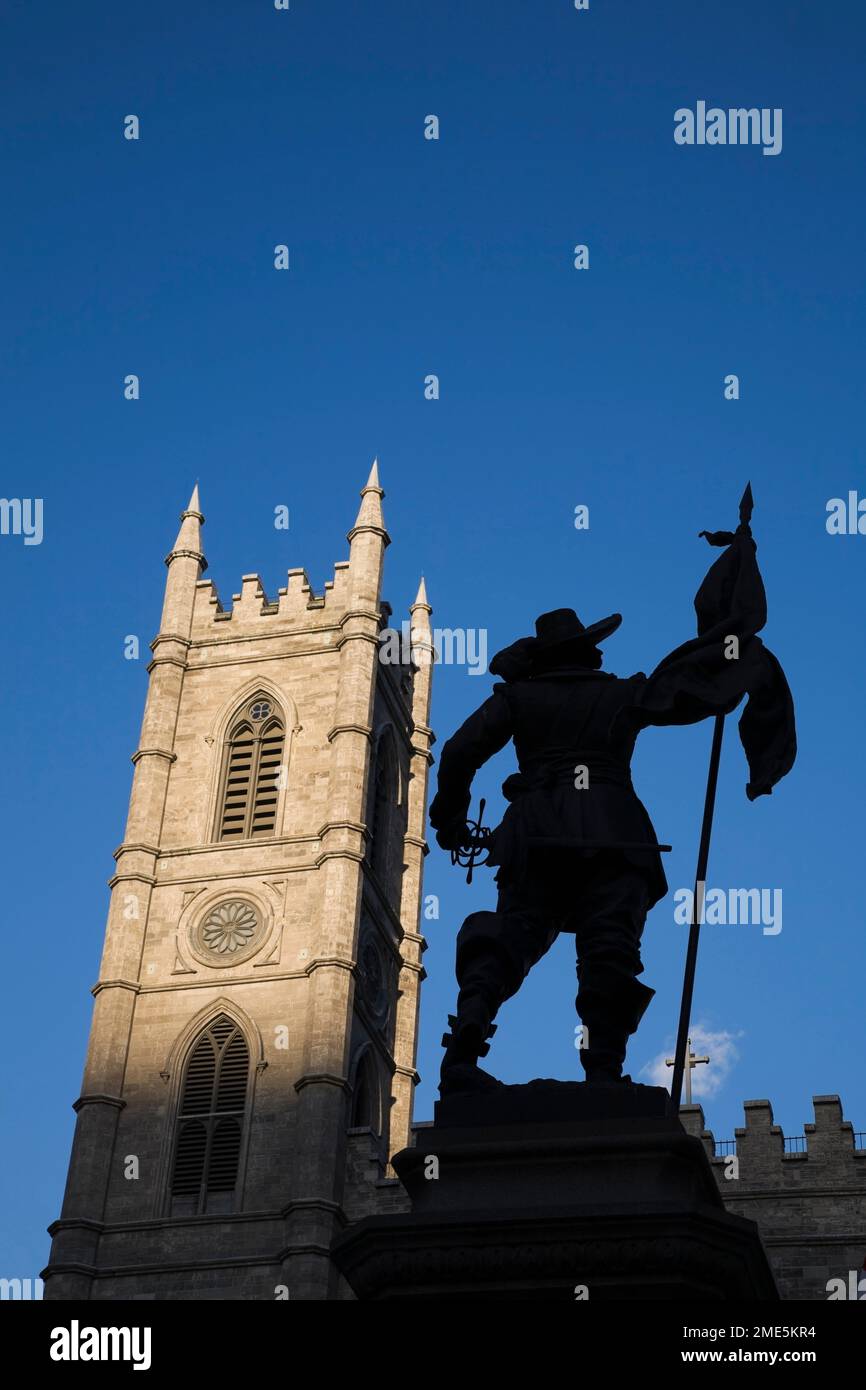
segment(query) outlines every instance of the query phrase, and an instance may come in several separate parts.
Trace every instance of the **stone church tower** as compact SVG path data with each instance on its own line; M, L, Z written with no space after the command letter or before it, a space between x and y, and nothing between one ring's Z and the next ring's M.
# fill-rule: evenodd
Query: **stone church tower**
M350 1296L328 1255L332 1239L348 1221L389 1201L388 1158L409 1142L423 943L420 933L432 649L424 585L411 608L413 648L400 665L382 662L378 637L392 610L380 598L386 533L376 464L349 537L350 550L319 597L298 568L271 602L256 574L246 575L228 611L204 573L198 489L194 492L171 553L123 843L117 851L105 941L62 1215L55 1224L44 1297L54 1299L330 1299Z

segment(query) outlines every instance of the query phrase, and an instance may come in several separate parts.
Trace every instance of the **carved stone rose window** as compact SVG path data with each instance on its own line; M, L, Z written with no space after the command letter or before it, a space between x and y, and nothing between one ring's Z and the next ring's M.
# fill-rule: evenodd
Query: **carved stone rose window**
M361 995L367 1007L377 1024L381 1027L386 1023L389 1013L389 1002L387 968L384 962L379 947L370 933L362 943L358 966Z
M232 899L221 902L210 908L197 924L191 935L191 943L198 956L212 965L232 966L250 957L262 945L263 927L260 915L250 902L240 899Z

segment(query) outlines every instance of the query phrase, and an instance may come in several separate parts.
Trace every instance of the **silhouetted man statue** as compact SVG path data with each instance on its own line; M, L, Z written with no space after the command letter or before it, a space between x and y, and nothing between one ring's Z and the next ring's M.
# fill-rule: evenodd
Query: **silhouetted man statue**
M500 1084L476 1065L487 1052L495 1015L562 930L575 935L578 985L576 1007L585 1029L581 1058L588 1084L620 1084L628 1037L634 1033L655 991L641 982L640 942L647 912L668 891L654 828L631 783L630 762L638 732L648 725L687 724L732 710L749 695L738 729L750 765L749 800L766 793L793 765L796 748L792 699L781 667L756 634L766 621L766 601L749 524L752 492L746 488L737 532L703 532L710 544L726 548L706 576L695 599L699 634L666 657L652 674L621 679L602 671L600 643L621 625L617 614L585 628L572 609L558 609L537 618L535 638L523 638L493 658L489 669L502 678L491 695L444 746L430 818L441 847L454 850L472 844L467 822L473 776L481 765L513 739L519 768L502 786L510 807L493 836L488 863L498 866L498 909L470 914L458 934L456 964L459 995L442 1065L441 1092L494 1088Z
M442 1092L498 1085L477 1067L499 1006L517 991L530 968L546 953L561 930L575 935L579 989L575 1003L586 1032L581 1057L588 1082L613 1084L621 1079L627 1038L636 1028L655 991L641 983L640 939L648 909L668 891L650 818L632 787L629 766L638 730L624 721L612 728L615 715L633 704L644 675L622 680L601 671L602 653L597 645L621 624L619 614L585 628L571 608L539 616L535 639L524 639L494 658L490 671L506 677L443 748L430 820L442 848L453 849L467 842L466 824L473 776L479 767L513 738L520 770L502 788L511 805L495 835L488 863L499 866L497 912L474 912L465 922L457 938L458 1004L442 1067Z

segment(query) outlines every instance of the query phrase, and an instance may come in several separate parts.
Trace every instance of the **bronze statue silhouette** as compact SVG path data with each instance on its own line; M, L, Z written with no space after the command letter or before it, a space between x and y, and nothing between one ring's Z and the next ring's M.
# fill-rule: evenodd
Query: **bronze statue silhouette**
M628 1037L635 1032L654 992L637 978L644 972L639 948L648 910L668 892L660 846L648 814L633 788L629 766L638 733L649 725L688 724L715 714L718 723L748 695L739 729L750 767L749 798L768 793L793 763L796 749L792 701L781 667L756 634L766 621L766 603L750 529L751 493L747 487L737 532L700 533L726 550L709 571L697 594L698 636L669 655L648 678L643 672L625 679L603 672L601 644L622 622L618 613L586 627L570 607L546 613L537 618L535 636L518 640L491 660L490 672L501 677L489 698L444 745L430 817L440 847L458 853L484 847L497 871L497 910L471 913L457 937L456 970L459 992L442 1066L440 1093L496 1088L501 1084L477 1065L487 1052L497 1012L561 932L574 934L577 958L577 1012L583 1024L581 1060L589 1085L621 1085ZM519 768L502 786L509 805L501 825L487 839L473 833L467 822L473 777L479 768L513 739Z

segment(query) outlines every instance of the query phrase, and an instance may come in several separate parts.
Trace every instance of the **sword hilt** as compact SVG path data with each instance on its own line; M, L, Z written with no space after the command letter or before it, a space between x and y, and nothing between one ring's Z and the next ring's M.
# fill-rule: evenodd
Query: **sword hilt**
M468 844L459 846L451 851L451 863L467 869L466 883L471 885L474 866L488 862L481 859L481 855L489 854L492 829L483 825L483 818L487 800L482 798L479 804L479 815L477 821L467 820L466 825L469 832L467 838Z

